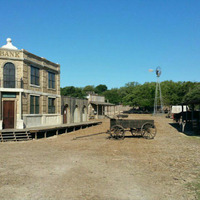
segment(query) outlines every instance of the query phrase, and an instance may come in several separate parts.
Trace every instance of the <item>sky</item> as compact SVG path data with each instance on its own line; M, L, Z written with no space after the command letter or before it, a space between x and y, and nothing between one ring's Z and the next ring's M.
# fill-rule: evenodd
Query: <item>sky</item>
M25 49L32 53L45 58L61 65L61 87L70 86L83 87L87 85L94 85L105 84L109 89L123 87L126 83L135 81L140 83L156 81L156 76L155 72L148 72L149 69L156 69L159 65L162 70L160 81L171 80L176 81L200 81L200 0L99 0L0 0L0 47L6 44L6 40L8 37L12 38L13 45L21 49Z

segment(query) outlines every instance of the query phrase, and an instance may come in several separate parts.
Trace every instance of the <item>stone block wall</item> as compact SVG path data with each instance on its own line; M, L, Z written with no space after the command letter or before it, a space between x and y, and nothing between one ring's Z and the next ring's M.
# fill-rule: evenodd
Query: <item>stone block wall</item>
M68 122L66 123L71 123L87 121L88 119L88 101L87 99L83 99L75 98L71 97L61 96L61 111L62 115L64 115L64 111L67 106L68 110Z
M15 106L16 104L16 118L20 120L23 119L25 126L29 126L44 125L45 123L49 124L49 122L61 123L61 107L60 84L60 65L47 60L44 58L35 55L25 50L14 50L4 49L0 48L0 88L1 92L12 92L16 93ZM15 67L15 78L17 84L15 88L3 88L3 71L4 65L9 62L13 63ZM39 96L39 114L30 114L30 95ZM39 85L31 85L31 66L39 68ZM48 98L55 98L55 114L48 114ZM55 88L48 88L48 72L53 72L55 75ZM23 81L23 86L21 89L21 78ZM19 94L23 95L19 100ZM16 128L20 126L15 125ZM19 110L21 109L21 115ZM3 101L1 98L1 102Z

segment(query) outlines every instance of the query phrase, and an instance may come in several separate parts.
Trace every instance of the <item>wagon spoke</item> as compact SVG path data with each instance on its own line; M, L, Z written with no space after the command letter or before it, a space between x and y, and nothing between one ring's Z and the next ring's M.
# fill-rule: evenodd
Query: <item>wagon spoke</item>
M124 139L124 128L122 126L118 125L113 125L115 126L111 127L110 132L110 136L111 138L120 139Z
M142 132L142 136L147 139L153 139L155 137L156 133L156 128L153 124L149 123L144 123L146 124L143 124L141 132Z

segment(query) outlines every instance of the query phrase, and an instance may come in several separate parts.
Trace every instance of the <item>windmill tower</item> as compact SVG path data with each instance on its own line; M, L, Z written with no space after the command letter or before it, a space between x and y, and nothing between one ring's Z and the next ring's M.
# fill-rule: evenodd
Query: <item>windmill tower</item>
M157 67L156 70L155 69L157 78L156 87L155 93L154 108L154 112L153 114L155 115L159 113L164 113L163 108L163 103L161 89L160 82L160 78L159 80L161 73L161 68L159 67ZM155 70L150 69L149 71L152 72Z

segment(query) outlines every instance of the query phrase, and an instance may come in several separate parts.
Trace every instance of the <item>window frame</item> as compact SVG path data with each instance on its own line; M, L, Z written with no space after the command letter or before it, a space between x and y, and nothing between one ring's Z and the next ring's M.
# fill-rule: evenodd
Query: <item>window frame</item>
M56 84L55 78L56 80L56 74L52 72L48 71L48 88L51 89L55 89L55 82Z
M30 83L31 85L40 86L40 69L39 68L32 65L30 67Z
M55 98L48 97L48 114L55 114Z
M4 64L3 69L3 87L6 88L15 88L16 86L16 70L15 66L12 62L8 62Z
M38 96L30 95L30 114L40 114L40 102L39 104L40 100L40 96Z

